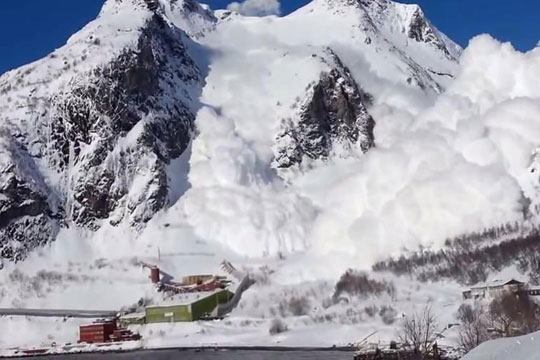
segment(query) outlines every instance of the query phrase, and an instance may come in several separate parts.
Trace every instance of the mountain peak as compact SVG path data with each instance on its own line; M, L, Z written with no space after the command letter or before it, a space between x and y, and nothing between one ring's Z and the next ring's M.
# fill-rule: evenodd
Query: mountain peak
M312 12L325 13L330 12L334 16L339 17L341 22L349 21L361 27L369 38L368 42L374 37L379 36L390 42L398 49L408 53L411 46L416 48L418 44L425 44L435 52L435 56L442 56L455 63L460 56L462 49L437 29L426 17L420 6L416 4L405 4L390 0L315 0L303 11L307 13Z
M100 17L113 14L116 14L124 10L129 9L146 10L144 9L150 10L152 7L151 3L157 3L157 1L151 0L107 0L104 4L99 15Z
M389 0L314 0L317 2L323 3L331 7L351 6L358 7L377 7L381 8L387 5L392 1Z
M102 8L99 17L117 16L129 21L135 18L140 17L144 18L156 14L186 32L188 35L197 37L212 27L216 20L212 12L194 0L107 0ZM134 10L137 14L133 14Z

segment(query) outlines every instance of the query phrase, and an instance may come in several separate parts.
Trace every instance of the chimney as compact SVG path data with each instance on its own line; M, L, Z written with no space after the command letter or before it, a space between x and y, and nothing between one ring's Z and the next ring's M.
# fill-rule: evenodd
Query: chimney
M151 271L151 275L150 277L153 284L156 284L160 282L160 270L157 266L153 266L150 270Z

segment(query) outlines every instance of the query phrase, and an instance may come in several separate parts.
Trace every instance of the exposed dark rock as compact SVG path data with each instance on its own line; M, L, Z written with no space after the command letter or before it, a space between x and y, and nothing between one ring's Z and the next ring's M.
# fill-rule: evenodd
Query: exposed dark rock
M126 50L114 61L93 71L89 79L86 73L72 80L72 86L62 93L56 95L52 102L55 110L50 122L53 153L51 164L62 170L76 166L79 170L72 182L73 199L70 203L69 214L74 222L94 229L96 220L108 218L119 206L127 205L127 201L120 201L128 194L130 186L143 167L153 175L148 177L144 192L151 191L148 204L144 204L148 213L133 219L133 224L148 221L154 213L166 205L167 193L167 179L164 168L171 160L181 155L189 143L194 124L194 115L181 99L174 99L163 89L174 83L195 83L201 80L197 67L187 53L181 34L168 27L159 16L155 15L143 30L136 50ZM135 130L138 147L130 149L118 149L118 141ZM128 214L132 214L138 206L132 200L127 208ZM116 165L108 164L110 156L115 156Z
M0 134L4 136L0 141L0 197L0 257L15 261L22 260L27 252L52 240L57 233L58 227L57 218L61 210L56 208L54 197L48 190L34 162L18 144L15 140L7 138L6 134Z
M446 46L435 33L432 26L431 26L421 10L417 9L412 18L409 28L408 33L408 37L418 42L424 42L432 45L443 52L447 57L455 60Z
M288 168L302 163L304 158L315 160L328 158L340 147L344 149L356 148L366 153L374 144L374 138L373 131L375 123L366 107L371 101L371 97L360 89L352 77L349 70L343 65L336 55L331 53L335 67L329 72L322 74L318 82L312 85L308 92L309 96L304 102L300 110L299 118L296 122L291 119L284 121L283 129L278 135L275 153L275 164L277 168Z
M159 8L159 4L158 0L145 0L146 3L149 9L149 10L154 11L158 9Z

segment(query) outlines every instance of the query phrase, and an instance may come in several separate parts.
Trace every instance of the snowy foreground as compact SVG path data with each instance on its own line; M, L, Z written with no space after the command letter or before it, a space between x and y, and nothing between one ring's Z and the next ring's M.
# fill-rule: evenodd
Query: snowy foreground
M540 350L540 332L534 333L514 338L499 339L487 342L479 346L464 357L463 360L534 360L540 358L539 352Z

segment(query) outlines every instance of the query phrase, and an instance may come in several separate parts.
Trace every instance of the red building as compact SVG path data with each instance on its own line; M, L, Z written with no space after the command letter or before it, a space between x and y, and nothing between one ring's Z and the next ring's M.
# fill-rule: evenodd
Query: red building
M112 320L108 321L100 322L87 325L80 325L80 334L79 343L102 343L109 342L111 335L113 335L115 330L117 330L117 324L116 320Z
M141 335L132 333L130 330L123 328L118 328L117 319L98 322L88 325L80 325L80 334L79 343L85 343L89 344L96 343L103 343L121 341L141 340Z

